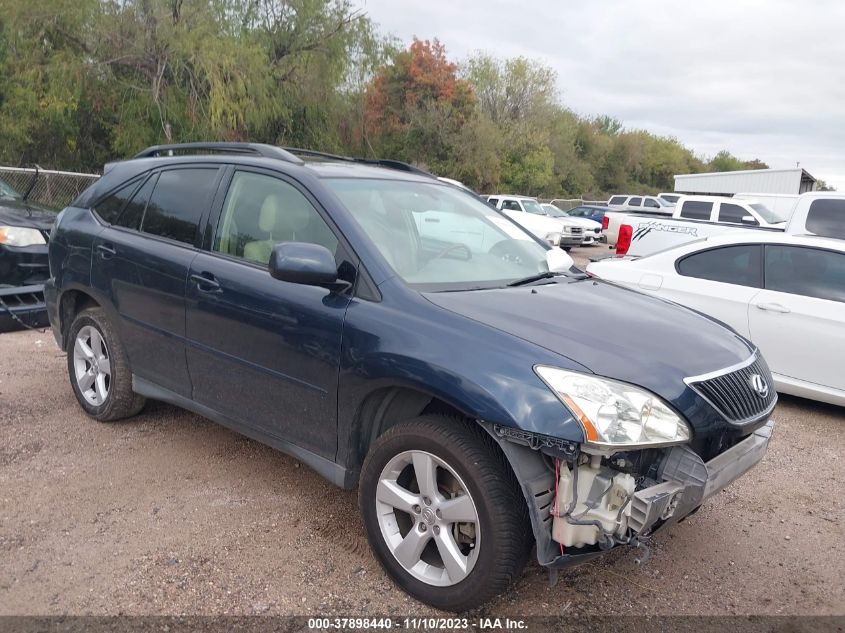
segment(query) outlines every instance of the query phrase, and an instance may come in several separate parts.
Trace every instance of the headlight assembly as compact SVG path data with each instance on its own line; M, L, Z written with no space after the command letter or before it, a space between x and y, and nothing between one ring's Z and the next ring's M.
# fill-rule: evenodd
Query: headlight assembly
M659 397L639 387L608 379L547 366L535 366L536 373L570 410L583 427L587 444L601 447L622 448L650 447L684 443L691 439L690 427Z
M0 226L0 244L16 247L21 247L46 244L46 241L42 233L38 229L10 226Z

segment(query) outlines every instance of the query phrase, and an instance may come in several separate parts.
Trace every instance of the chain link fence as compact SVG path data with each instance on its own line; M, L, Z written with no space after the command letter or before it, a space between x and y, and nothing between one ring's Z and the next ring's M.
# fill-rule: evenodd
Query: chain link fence
M34 168L0 167L0 194L25 196L27 200L56 210L62 209L75 199L81 192L100 177L99 175Z
M563 211L567 211L582 205L599 206L607 206L607 200L588 200L580 198L560 199L554 198L556 199L540 200L541 202L553 204Z

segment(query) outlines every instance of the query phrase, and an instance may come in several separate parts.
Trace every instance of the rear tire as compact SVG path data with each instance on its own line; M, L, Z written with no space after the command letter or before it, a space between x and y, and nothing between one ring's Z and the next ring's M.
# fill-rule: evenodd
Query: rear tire
M88 415L100 421L109 422L133 416L142 410L146 399L132 391L132 375L127 356L116 330L102 309L98 307L85 309L77 315L72 323L69 331L67 355L68 372L72 388L80 405Z
M426 415L394 426L377 439L364 462L359 489L359 504L370 544L384 569L402 589L419 600L440 609L459 612L474 608L501 592L522 572L534 541L524 499L518 484L503 455L490 437L478 426L459 418L440 415Z

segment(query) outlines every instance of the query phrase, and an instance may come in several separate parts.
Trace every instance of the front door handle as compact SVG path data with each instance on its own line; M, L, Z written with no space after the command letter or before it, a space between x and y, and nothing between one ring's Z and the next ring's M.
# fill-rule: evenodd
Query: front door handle
M101 259L109 259L116 255L116 251L112 244L104 243L102 244L98 244L96 248Z
M197 284L199 290L203 292L220 292L221 288L220 284L211 273L203 273L201 274L190 274L190 280Z
M780 304L776 303L761 303L756 305L756 307L761 310L766 311L781 313L789 313L792 311L790 309Z

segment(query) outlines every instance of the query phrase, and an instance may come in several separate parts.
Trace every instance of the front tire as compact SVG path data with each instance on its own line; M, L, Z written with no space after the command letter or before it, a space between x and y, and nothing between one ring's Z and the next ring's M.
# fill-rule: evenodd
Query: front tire
M69 378L78 402L88 415L100 421L112 421L133 416L143 408L146 400L133 392L131 371L126 354L117 332L101 308L90 308L78 313L69 330L67 357Z
M458 418L438 415L426 415L392 427L376 440L363 465L359 489L359 503L370 544L384 569L402 589L421 601L438 608L453 611L463 611L476 607L502 591L521 573L533 541L525 503L515 478L492 439L479 427Z

